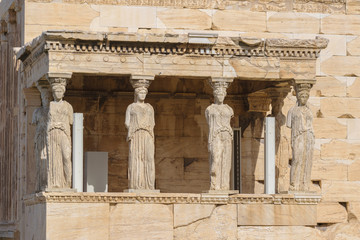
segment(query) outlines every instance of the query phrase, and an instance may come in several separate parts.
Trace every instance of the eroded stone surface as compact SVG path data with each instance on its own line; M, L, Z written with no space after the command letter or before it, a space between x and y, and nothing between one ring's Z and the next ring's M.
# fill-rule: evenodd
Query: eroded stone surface
M258 227L244 227L240 226L238 229L238 239L251 240L286 240L290 239L295 240L301 240L305 239L312 240L326 240L321 235L320 231L316 229L310 227L296 226L280 226Z
M110 208L110 238L108 239L115 240L122 239L126 240L131 239L173 239L173 219L172 206L160 204L145 204L141 205L135 204L119 204Z

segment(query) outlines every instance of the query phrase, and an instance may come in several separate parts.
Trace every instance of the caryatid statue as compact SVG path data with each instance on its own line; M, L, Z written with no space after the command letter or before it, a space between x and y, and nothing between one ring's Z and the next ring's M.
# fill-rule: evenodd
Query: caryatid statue
M210 82L213 89L214 99L215 102L208 107L205 112L206 119L209 127L208 144L210 167L210 190L218 190L225 191L230 189L230 177L232 153L232 149L233 131L230 125L230 121L234 114L233 109L223 102L226 95L226 90L230 83L226 82L217 81L215 82Z
M126 112L125 125L128 130L127 140L129 143L128 176L128 184L129 190L155 190L155 168L154 155L155 151L154 140L154 131L153 131L155 124L153 107L149 104L144 102L148 91L147 89L150 84L150 81L145 79L136 79L132 77L131 82L135 90L134 102L128 106Z
M35 148L36 170L36 191L42 191L47 188L48 170L48 155L49 151L48 146L48 131L47 127L49 120L49 107L51 96L50 86L47 81L41 80L37 82L37 87L41 94L41 98L42 106L36 109L33 114L32 120L32 124L36 125L35 140L34 138Z
M71 134L70 127L73 123L73 108L68 102L63 99L66 88L66 78L49 78L53 97L53 101L50 102L47 129L48 133L47 140L49 158L48 165L48 188L51 189L60 188L67 189L71 188L72 171L71 154Z
M290 191L304 192L309 191L311 180L311 174L313 151L315 141L312 122L313 122L313 116L311 111L307 104L309 97L309 93L312 86L311 84L301 83L303 84L296 84L295 88L297 101L296 105L289 110L287 118L287 127L291 128L292 164L291 162L290 179Z

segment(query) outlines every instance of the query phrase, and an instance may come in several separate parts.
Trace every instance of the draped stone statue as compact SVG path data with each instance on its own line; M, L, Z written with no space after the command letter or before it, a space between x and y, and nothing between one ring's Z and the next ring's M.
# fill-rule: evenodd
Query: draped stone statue
M314 137L312 121L313 121L313 116L311 111L307 104L309 97L309 93L311 88L311 84L297 84L295 87L297 102L295 106L289 110L287 118L287 127L291 128L292 164L291 162L290 179L290 191L301 191L299 192L309 191L311 180L311 174L313 151L315 141Z
M222 104L226 95L226 88L230 85L226 82L212 82L213 91L215 103L210 105L205 112L206 119L209 127L208 144L210 167L210 190L230 190L230 174L231 168L232 146L233 132L230 125L230 121L234 114L233 109L226 104Z
M71 105L63 99L66 87L66 79L62 78L51 78L50 81L53 97L54 100L50 102L47 128L48 134L48 151L49 156L48 177L48 189L61 188L71 188L72 169L71 156L71 134L70 127L73 123L73 109Z
M145 85L138 81L132 82L135 89L135 98L134 102L128 106L126 112L125 125L128 130L127 140L129 143L129 157L128 168L129 190L155 190L155 168L154 155L155 151L154 142L154 131L153 131L155 124L153 107L149 104L144 102L148 91Z
M36 172L36 191L41 191L47 189L48 161L48 155L49 151L47 142L48 138L47 139L48 133L47 128L49 112L49 107L51 95L50 89L48 85L40 84L38 82L37 87L41 94L41 98L42 106L36 109L33 114L32 120L32 124L36 125L35 140L34 138L35 146Z

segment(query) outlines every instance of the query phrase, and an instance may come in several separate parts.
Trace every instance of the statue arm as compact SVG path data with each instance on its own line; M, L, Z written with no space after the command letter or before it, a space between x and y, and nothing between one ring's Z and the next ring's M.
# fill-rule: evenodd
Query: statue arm
M128 130L130 127L130 116L131 106L130 104L127 108L126 112L125 121L125 125Z
M68 103L68 109L69 113L68 111L69 120L69 124L72 125L74 121L73 118L74 118L73 113L74 115L73 109L71 105L71 104Z
M37 110L36 108L34 112L33 112L31 125L36 125L38 123L38 119L39 109L41 108L37 108Z
M289 128L293 127L292 126L292 121L291 123L292 119L292 114L293 108L291 108L288 112L286 122L286 126Z

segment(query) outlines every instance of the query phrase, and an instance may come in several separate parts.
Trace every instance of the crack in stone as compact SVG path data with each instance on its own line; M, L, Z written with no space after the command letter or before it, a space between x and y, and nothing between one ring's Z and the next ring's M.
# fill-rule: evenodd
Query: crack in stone
M173 228L176 229L182 227L186 227L191 225L197 222L207 219L211 218L212 215L214 211L217 207L218 206L214 206L209 216L203 217L193 221L187 224L180 225ZM196 228L198 227L195 227L194 231L196 231Z

